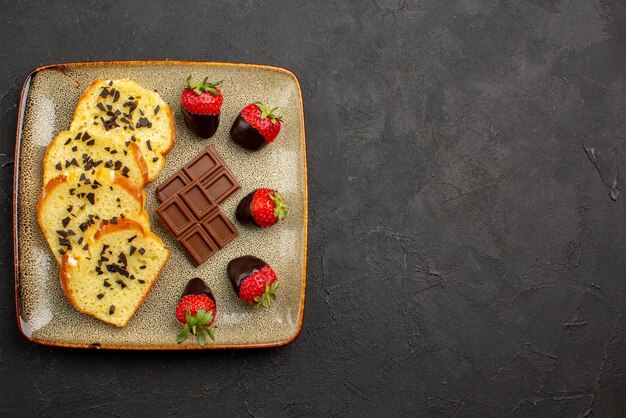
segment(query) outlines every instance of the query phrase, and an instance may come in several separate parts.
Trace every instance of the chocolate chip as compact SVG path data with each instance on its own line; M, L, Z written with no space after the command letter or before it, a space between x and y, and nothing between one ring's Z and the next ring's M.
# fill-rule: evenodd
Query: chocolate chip
M58 252L62 255L66 254L64 253L66 252L62 249L59 249Z
M112 286L111 285L106 279L103 283L103 286L108 287Z
M99 96L103 98L106 98L108 95L109 91L105 86Z
M72 138L68 138L64 144L64 145L68 145L72 140Z
M147 148L151 151L152 151L151 141L149 140L146 141Z
M62 170L62 166L61 163L57 163L55 166L56 170Z
M110 219L110 223L116 225L117 223L117 219L118 218L114 217Z
M146 269L146 265L141 265L139 268L143 270L144 269Z
M88 141L86 144L86 145L91 146L93 146L95 144L95 140L91 139L93 140Z
M62 220L62 224L64 228L69 224L70 220L70 219L71 218L67 217L63 219Z
M104 296L104 294L100 293L97 295L97 297L100 301Z
M137 281L141 284L144 284L146 282L144 280L140 279Z
M140 255L144 255L145 254L145 250L144 248L140 248L138 251Z
M114 103L118 101L120 97L120 95L119 91L116 90L115 92L113 101Z
M88 249L88 244L85 244L82 248L82 250L87 251Z
M152 125L150 121L146 118L144 117L140 117L138 120L138 121L135 126L136 128L147 127L149 128L153 126Z
M129 240L126 240L130 243L131 242L138 236L136 235L133 236L127 239Z
M76 146L75 146L70 149L74 152L76 152L78 147Z
M130 249L129 254L130 255L132 256L137 249L136 247L131 245Z
M111 305L109 309L109 315L112 315L115 311L115 306L113 305Z
M106 110L103 104L101 103L97 103L97 105L96 105L98 109L104 112L106 111Z
M95 201L95 197L94 193L88 193L86 196L89 202L93 205Z
M68 213L69 212L72 212L73 208L72 204L71 206L70 204L67 208Z

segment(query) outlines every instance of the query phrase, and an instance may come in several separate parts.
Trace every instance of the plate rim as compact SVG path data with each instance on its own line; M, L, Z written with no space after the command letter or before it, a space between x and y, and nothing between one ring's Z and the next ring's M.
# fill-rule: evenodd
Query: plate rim
M298 79L293 72L285 68L271 65L247 63L185 60L115 60L113 61L90 61L49 64L37 67L28 73L22 86L19 101L14 156L13 191L12 203L13 209L14 279L15 304L17 324L19 331L28 341L46 346L72 348L122 350L139 351L194 350L248 349L277 347L287 345L296 340L301 333L304 318L308 253L308 169L305 125L302 90ZM304 254L301 284L300 306L297 327L293 335L286 339L265 343L208 345L201 347L197 345L180 345L176 344L154 345L92 344L53 341L35 338L27 333L22 324L20 292L20 276L18 223L19 209L18 205L20 162L20 155L25 117L26 103L32 80L37 73L46 70L53 70L63 72L67 69L102 66L134 66L167 65L185 65L235 67L277 72L289 76L296 85L301 134L300 139L300 145L303 158L303 215L304 237L303 248Z

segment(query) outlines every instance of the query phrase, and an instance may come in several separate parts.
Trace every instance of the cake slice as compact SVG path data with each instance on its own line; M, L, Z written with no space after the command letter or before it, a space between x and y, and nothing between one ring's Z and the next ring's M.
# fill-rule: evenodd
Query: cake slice
M77 247L87 247L83 234L89 227L101 221L115 223L124 218L132 218L149 229L148 217L144 209L144 202L145 194L143 190L132 185L128 179L113 171L105 169L99 169L94 174L83 172L79 174L74 172L59 176L49 181L45 186L38 202L37 213L38 222L53 253L58 260L68 251Z
M91 227L86 233L85 240L88 246L87 250L79 248L65 254L61 260L60 276L61 284L71 304L79 311L119 327L124 327L148 295L170 255L169 250L158 237L135 221L126 218L118 220L117 224L103 223Z
M125 142L122 136L112 134L106 137L93 135L87 131L63 131L52 140L48 147L44 156L43 167L43 184L48 183L52 178L72 172L89 172L102 167L116 171L131 182L135 187L142 188L148 180L148 169L137 144L129 140Z
M127 79L120 80L96 80L88 87L81 97L76 107L73 120L70 126L71 131L86 130L95 135L107 135L112 133L122 135L125 141L137 142L148 167L148 178L150 182L158 176L164 167L165 161L164 157L175 144L175 126L171 107L155 92L144 88L135 82Z

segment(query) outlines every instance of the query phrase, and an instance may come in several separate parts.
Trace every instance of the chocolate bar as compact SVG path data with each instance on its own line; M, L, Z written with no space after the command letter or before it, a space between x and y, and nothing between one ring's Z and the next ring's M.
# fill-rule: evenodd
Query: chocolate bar
M238 190L240 185L213 147L209 147L160 185L157 189L157 197L161 204L156 208L156 213L179 242L194 264L198 266L207 260L214 254L237 237L238 233L235 227L218 205Z

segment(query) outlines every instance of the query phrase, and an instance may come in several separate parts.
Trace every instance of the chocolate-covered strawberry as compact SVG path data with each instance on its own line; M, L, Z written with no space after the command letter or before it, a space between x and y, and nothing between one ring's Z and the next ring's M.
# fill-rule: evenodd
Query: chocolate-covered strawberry
M206 342L205 333L214 341L214 336L210 326L214 322L217 310L215 300L210 289L202 279L198 278L193 278L187 284L180 298L176 308L176 319L185 326L178 335L176 340L179 344L186 340L190 333L196 336L199 345L204 346Z
M191 74L187 79L187 88L183 90L181 97L181 108L187 127L202 138L208 138L214 135L218 127L220 114L223 101L223 95L218 87L223 81L213 82L208 82L206 77L202 82L195 83L191 81Z
M278 191L267 188L261 188L253 191L243 198L238 205L236 211L236 217L240 222L255 225L261 227L268 227L273 225L280 221L284 220L287 215L287 207L281 195Z
M275 293L279 285L276 274L270 266L264 261L256 257L248 255L236 258L230 261L227 266L227 273L234 290L240 299L249 304L253 304L257 307L262 306L270 309L272 301L277 297Z
M261 102L256 102L245 106L232 125L230 133L234 142L247 149L252 150L257 150L266 144L274 141L281 128L281 117L274 114L277 108L269 108Z

